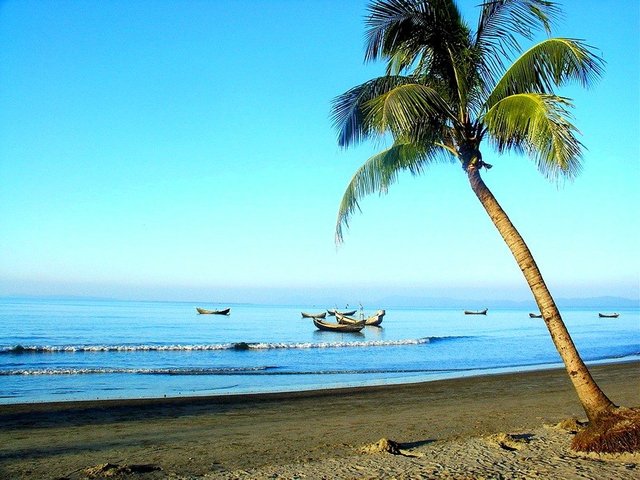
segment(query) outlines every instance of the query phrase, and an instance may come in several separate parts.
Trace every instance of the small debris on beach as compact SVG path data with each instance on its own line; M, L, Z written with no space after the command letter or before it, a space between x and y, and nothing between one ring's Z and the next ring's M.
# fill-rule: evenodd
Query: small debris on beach
M82 472L89 477L111 477L119 475L146 473L163 470L162 468L156 465L150 464L143 464L121 465L109 463L105 463L92 467L87 468Z
M401 448L401 444L392 440L385 438L381 438L378 442L364 446L359 449L359 453L367 454L388 453L394 455L398 455L408 457L420 457L424 455L420 454L415 454Z
M574 434L586 428L587 422L580 422L576 417L572 417L564 420L560 422L553 426L553 428L566 431L570 433Z
M363 447L360 450L361 453L373 454L378 453L389 453L395 455L401 455L400 445L395 441L383 438L376 443L370 444Z
M498 433L487 438L488 441L498 446L503 449L511 451L516 451L522 449L525 445L529 443L529 435L513 435L505 433Z

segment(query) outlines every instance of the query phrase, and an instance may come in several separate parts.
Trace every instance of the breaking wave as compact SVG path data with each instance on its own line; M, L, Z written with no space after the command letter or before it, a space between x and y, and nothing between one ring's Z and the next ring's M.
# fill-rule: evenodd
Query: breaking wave
M18 345L7 347L0 347L0 354L40 354L73 353L128 352L162 352L243 350L299 349L349 348L421 345L450 340L465 338L453 336L449 337L427 337L416 339L375 341L329 342L278 343L258 342L234 342L219 344L197 344L185 345L181 344L167 345L142 344L138 345L55 345L51 346L43 345Z
M236 375L259 374L278 367L260 366L262 367L243 367L231 368L227 367L215 368L196 368L192 367L178 368L73 368L41 368L19 369L0 371L0 376L33 375L33 376L46 375L76 375L99 374L135 374L158 375Z
M163 375L175 375L182 376L205 375L219 376L232 375L344 375L365 374L406 373L424 373L435 372L466 371L474 369L431 369L381 368L353 368L309 371L285 370L280 367L272 366L258 366L256 367L240 367L234 368L226 367L212 368L208 367L198 368L193 367L175 368L41 368L19 369L0 371L0 376L31 376L54 375L81 375L114 374Z

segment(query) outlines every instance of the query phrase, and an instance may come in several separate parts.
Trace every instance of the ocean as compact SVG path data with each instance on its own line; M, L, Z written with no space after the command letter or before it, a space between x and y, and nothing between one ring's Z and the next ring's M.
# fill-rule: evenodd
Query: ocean
M301 318L301 311L322 311L324 307L235 304L213 305L173 302L16 299L0 299L0 404L103 399L147 398L309 390L339 387L407 383L486 374L551 368L562 366L542 319L529 318L529 309L490 309L487 315L465 315L461 309L423 308L388 308L381 327L367 327L358 334L318 331L310 319ZM617 309L619 318L599 318L598 313L609 309L562 309L563 318L584 360L589 364L640 360L640 309ZM210 308L232 307L230 316L196 314L195 306ZM369 315L382 306L364 310Z

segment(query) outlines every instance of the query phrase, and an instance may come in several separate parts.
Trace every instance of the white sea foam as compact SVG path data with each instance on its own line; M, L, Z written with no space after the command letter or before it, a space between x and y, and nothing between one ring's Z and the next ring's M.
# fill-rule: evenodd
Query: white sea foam
M136 345L20 345L0 348L0 354L24 354L47 353L81 353L86 352L90 353L109 352L147 352L202 351L238 350L302 349L354 348L423 345L437 341L450 340L464 337L425 337L416 339L369 341L321 342L239 342L219 344L161 345L148 345L144 344Z
M255 374L277 367L262 366L254 367L192 368L194 367L186 368L39 368L6 370L0 371L0 376L31 375L37 376L44 375L76 375L99 374L126 374L161 375L232 375Z

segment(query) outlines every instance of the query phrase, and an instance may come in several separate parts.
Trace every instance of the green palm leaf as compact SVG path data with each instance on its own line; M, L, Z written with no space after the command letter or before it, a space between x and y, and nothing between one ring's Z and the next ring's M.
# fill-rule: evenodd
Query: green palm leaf
M389 61L387 72L397 72L412 65L416 60L421 61L423 68L436 72L447 72L450 67L448 51L452 49L458 51L469 43L469 30L463 20L455 2L451 0L426 0L418 1L396 0L374 0L369 7L370 14L366 22L369 28L366 33L367 43L364 61L373 61L383 58Z
M552 180L562 176L573 178L581 169L580 161L582 145L576 138L577 129L570 123L568 109L573 106L568 99L552 95L532 93L510 95L496 103L485 115L484 122L491 142L494 143L500 153L510 150L526 153L536 161L539 171Z
M334 126L338 132L338 142L341 147L359 143L370 136L372 132L372 127L366 120L363 111L364 105L371 100L386 93L396 87L415 82L412 77L394 76L386 76L373 79L351 89L333 100L331 115Z
M426 118L445 118L455 121L456 117L450 110L448 106L436 90L425 85L413 83L399 86L379 96L368 101L365 105L364 112L367 119L366 123L377 129L380 134L391 131L395 137L406 135Z
M495 78L501 75L505 67L504 61L510 58L513 54L521 51L519 43L519 39L531 40L536 32L543 30L549 35L552 22L559 16L559 10L555 3L544 0L491 0L483 2L475 38L474 45L482 59L477 66L479 75L489 87L495 83Z
M448 151L440 146L433 144L429 146L398 142L389 148L369 158L354 174L346 189L340 204L335 231L337 244L343 241L343 227L348 227L350 217L356 210L360 211L359 200L368 195L377 192L381 194L386 193L390 185L396 182L399 172L406 170L415 175L422 173L426 165L439 160L443 161L449 158Z
M476 34L476 45L481 46L484 52L492 52L507 57L509 53L520 50L518 36L531 40L536 32L543 29L550 34L551 24L559 15L559 9L555 3L545 0L491 0L483 3Z
M555 86L560 86L570 81L576 81L584 87L590 86L603 72L603 61L591 51L589 47L578 40L563 38L552 38L540 42L521 55L504 74L494 88L486 104L490 108L494 103L507 96L523 92L552 93Z

